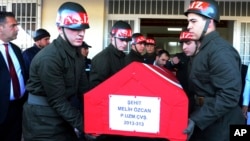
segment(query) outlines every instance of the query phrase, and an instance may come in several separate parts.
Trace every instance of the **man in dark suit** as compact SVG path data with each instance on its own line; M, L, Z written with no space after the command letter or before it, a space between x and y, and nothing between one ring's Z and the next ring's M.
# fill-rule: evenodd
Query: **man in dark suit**
M17 22L13 13L0 11L0 141L20 141L22 133L22 114L23 104L26 98L25 93L25 83L26 79L24 63L22 55L20 48L9 41L16 39L18 31Z

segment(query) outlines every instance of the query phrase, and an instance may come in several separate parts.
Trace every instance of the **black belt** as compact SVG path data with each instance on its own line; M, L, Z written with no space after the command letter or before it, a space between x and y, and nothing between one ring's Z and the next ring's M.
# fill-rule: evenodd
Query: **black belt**
M28 104L34 105L49 106L48 102L46 97L42 96L34 95L30 93L29 92L28 98L28 102L27 100Z

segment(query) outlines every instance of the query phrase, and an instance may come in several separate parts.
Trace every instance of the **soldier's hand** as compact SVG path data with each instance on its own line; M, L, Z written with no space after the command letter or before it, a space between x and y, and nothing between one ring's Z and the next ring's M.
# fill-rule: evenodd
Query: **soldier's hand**
M247 119L248 118L247 115L248 110L248 106L244 106L243 104L242 108L242 112L245 118Z
M183 132L183 133L188 135L188 141L192 135L194 130L195 124L193 120L189 119L188 122L188 126Z

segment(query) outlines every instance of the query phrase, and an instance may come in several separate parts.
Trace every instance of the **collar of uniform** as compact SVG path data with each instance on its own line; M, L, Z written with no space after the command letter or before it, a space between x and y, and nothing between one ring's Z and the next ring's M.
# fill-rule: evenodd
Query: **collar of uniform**
M131 54L140 58L143 58L143 56L138 52L132 49L131 49L129 53L130 54Z
M204 39L201 40L201 44L199 49L201 50L201 49L205 47L207 43L208 43L212 40L219 37L219 33L217 31L213 31L211 32L202 38Z
M34 43L32 47L36 48L37 50L41 50L41 48L40 48L35 44Z
M110 51L111 49L113 53L114 51L114 54L120 57L124 57L125 55L125 53L124 52L119 50L114 46L111 44L107 47L110 48Z
M75 57L77 53L77 48L72 46L59 35L58 37L58 41L57 39L56 42L60 48L64 48L62 49L67 52L67 55L68 53L71 57L75 58Z

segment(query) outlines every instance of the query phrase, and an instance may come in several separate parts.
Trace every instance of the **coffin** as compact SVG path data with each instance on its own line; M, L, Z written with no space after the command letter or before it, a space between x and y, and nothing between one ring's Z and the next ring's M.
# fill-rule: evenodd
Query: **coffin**
M85 94L83 99L84 101L84 131L88 134L104 134L113 135L132 136L154 138L165 138L171 141L186 141L187 135L183 134L183 130L187 127L188 119L188 100L186 95L180 84L173 73L167 70L151 65L135 62L134 62L123 69Z

